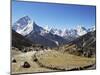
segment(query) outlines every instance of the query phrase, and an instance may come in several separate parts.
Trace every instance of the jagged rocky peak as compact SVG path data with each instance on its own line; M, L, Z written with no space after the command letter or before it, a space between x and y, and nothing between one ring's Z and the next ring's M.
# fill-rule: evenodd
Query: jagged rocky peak
M36 26L37 26L36 22L34 20L33 25Z
M14 23L13 28L15 30L19 29L23 29L26 25L29 25L27 24L31 22L31 19L27 16L25 16L21 18Z
M88 32L92 32L96 30L96 28L94 24L93 26L88 29Z
M77 29L77 34L80 36L85 35L87 33L87 29L84 27L80 25L78 27L77 25L76 31Z
M51 28L49 31L50 33L60 36L62 35L62 30L60 29L55 28Z
M13 30L14 30L18 33L24 36L30 33L33 29L33 21L28 17L30 16L25 16L19 19L19 20L15 22L13 26Z

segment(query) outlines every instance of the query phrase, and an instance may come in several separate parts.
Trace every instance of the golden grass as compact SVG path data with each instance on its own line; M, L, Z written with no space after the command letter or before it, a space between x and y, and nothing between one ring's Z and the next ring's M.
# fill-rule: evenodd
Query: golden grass
M17 62L16 63L12 63L12 74L24 73L28 73L41 72L47 72L56 71L60 71L58 70L53 69L51 68L65 69L67 70L72 69L77 67L81 67L86 66L92 64L96 63L95 62L95 58L89 58L77 56L66 53L64 53L57 51L51 50L53 51L50 50L46 51L37 51L39 52L33 51L25 53L19 52L17 54L16 50L15 53L13 52L15 55L11 56L16 59ZM29 68L24 68L20 65L25 61L26 61L32 66ZM36 55L37 60L38 58L39 63L40 63L44 66L42 67L36 62L33 61L34 57L35 53ZM48 67L50 68L47 68Z
M63 53L56 51L49 51L45 52L41 54L39 53L36 55L39 62L40 63L47 67L55 68L62 69L66 69L67 70L75 68L87 66L95 63L95 58L87 58L85 57L72 55L67 53Z

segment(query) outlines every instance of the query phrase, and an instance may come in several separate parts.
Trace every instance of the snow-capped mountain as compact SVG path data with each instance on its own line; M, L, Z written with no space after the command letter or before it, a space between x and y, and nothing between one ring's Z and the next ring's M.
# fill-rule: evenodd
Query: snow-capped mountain
M13 30L14 30L18 33L24 36L25 36L30 33L33 29L33 21L27 16L20 18L13 26Z
M53 34L57 35L62 37L68 41L72 41L77 38L86 34L88 34L86 33L93 31L91 32L95 31L95 26L91 27L87 29L83 26L80 25L75 28L73 29L65 29L63 30L51 28L50 32Z
M89 28L88 31L88 32L92 32L95 31L95 26L93 26Z
M48 31L43 28L39 26L27 16L20 18L13 26L13 30L14 30L18 33L24 36L25 36L32 32L32 31L35 32L39 33L39 34L43 35L48 32Z
M54 28L49 29L48 27L44 28L36 24L35 21L34 21L27 16L20 18L19 20L15 22L12 28L14 30L18 33L24 36L28 39L34 43L38 43L46 46L53 47L60 45L66 44L67 43L79 37L80 36L84 35L89 32L92 31L96 30L95 29L95 27L94 27L87 29L85 27L81 26L77 26L76 28L72 29L68 29L62 30Z
M74 36L78 37L84 35L89 32L94 31L95 31L95 26L93 26L87 29L83 26L79 25L81 26L77 26L76 28L72 29L66 29L62 30L53 28L50 29L52 30L48 31L54 34L59 36L63 37L67 36L65 37L70 36Z
M53 34L60 36L62 35L62 30L53 28L51 28L49 32L51 32Z
M87 33L87 29L85 27L79 26L77 28L73 29L66 29L62 31L63 30L60 30L52 28L50 31L52 33L63 37L67 36L65 37L70 36L77 36L75 37L81 36Z
M78 35L80 36L84 35L88 32L86 28L81 26L77 26L76 30Z
M34 43L38 43L46 46L52 47L56 46L61 45L67 42L64 38L50 32L46 29L38 25L27 16L20 18L15 24L14 22L13 29L14 30L18 33L24 36L28 39Z

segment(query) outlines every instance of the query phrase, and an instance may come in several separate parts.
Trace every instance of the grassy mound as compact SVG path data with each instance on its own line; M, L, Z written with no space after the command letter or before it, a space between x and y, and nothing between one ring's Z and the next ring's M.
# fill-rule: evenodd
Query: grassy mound
M38 59L38 62L41 66L46 67L51 69L64 70L71 70L77 68L83 68L87 66L89 66L95 63L95 58L88 58L80 56L77 56L66 53L62 53L58 51L46 51L44 52L40 52L36 54L36 58Z

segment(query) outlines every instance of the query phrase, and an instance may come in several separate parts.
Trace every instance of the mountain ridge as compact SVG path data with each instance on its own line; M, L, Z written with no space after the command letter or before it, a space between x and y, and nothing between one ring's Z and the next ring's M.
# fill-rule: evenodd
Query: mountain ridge
M15 22L12 28L14 29L12 30L14 30L18 33L24 36L28 39L34 43L38 43L43 45L46 46L50 47L54 47L66 44L83 35L84 35L90 31L94 30L93 29L92 27L89 31L89 28L88 30L84 27L79 26L77 29L66 30L64 31L56 29L52 29L52 27L50 30L46 30L46 29L38 25L32 20L27 16L25 16L21 18L17 21L16 20L16 24Z
M70 42L66 45L62 46L59 47L59 50L61 50L65 52L69 52L69 53L82 56L90 57L94 56L92 57L95 57L96 51L96 31L92 31L94 32L88 32L88 33L84 35L79 37L80 38L77 38L74 40ZM58 49L57 48L57 50L58 50Z

